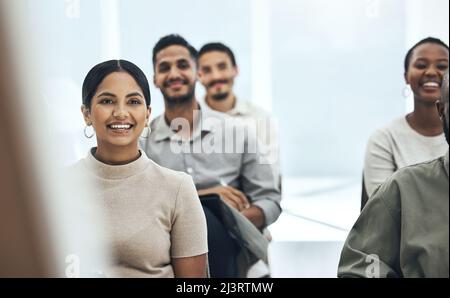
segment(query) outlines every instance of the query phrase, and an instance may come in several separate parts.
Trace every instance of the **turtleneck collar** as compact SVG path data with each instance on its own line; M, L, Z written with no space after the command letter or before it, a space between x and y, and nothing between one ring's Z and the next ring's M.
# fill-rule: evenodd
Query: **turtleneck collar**
M95 175L101 178L109 180L124 179L135 175L141 172L150 164L149 161L150 161L144 152L140 150L141 156L136 160L127 164L123 165L109 165L102 162L96 159L94 155L96 148L92 148L88 153L87 157L85 158L84 162L87 168Z

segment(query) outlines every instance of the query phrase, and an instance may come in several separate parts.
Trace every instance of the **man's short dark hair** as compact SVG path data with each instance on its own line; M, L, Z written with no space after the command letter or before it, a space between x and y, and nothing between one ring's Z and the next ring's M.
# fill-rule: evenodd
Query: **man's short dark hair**
M427 43L439 45L447 49L447 51L449 50L448 45L439 39L433 37L430 37L423 39L417 43L407 52L404 62L404 68L405 74L408 73L409 69L409 65L411 61L412 56L415 49L420 46Z
M233 66L237 66L236 60L234 54L230 48L224 44L219 42L213 42L215 43L210 43L206 44L200 49L199 53L199 57L209 52L217 51L226 53L230 58Z
M198 63L198 51L185 39L181 36L177 34L171 34L161 38L156 44L153 49L153 64L155 68L156 64L156 57L159 52L168 47L175 45L181 46L187 48L192 58L195 62L197 65Z

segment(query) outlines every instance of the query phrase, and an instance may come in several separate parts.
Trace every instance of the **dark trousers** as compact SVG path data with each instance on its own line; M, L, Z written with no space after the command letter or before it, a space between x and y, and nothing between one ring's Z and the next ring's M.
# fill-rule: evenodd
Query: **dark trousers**
M208 254L210 273L211 278L235 278L238 276L238 272L236 260L239 252L239 248L233 239L226 230L222 222L207 206L203 205L203 208L207 222L208 242L209 253Z

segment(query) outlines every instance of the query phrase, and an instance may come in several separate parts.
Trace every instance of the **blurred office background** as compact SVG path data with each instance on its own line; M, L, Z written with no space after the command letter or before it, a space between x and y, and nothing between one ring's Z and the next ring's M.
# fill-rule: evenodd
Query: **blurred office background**
M449 42L449 1L442 0L163 0L24 0L22 13L31 31L29 54L33 56L40 82L39 91L30 101L38 101L41 108L45 108L50 118L49 127L51 137L59 145L54 157L60 166L68 165L83 157L94 144L83 137L84 125L80 111L82 82L88 70L101 61L120 58L132 61L141 67L152 81L152 48L159 38L170 33L180 33L197 48L210 41L223 41L234 50L240 70L236 85L236 92L240 98L255 102L271 112L279 122L284 183L283 207L285 211L277 223L272 226L271 262L274 277L335 277L342 243L359 213L362 169L366 141L373 130L412 109L412 99L404 96L403 60L408 48L421 39L430 35ZM159 91L152 88L153 117L163 112L163 100ZM205 94L199 84L197 90L199 98Z

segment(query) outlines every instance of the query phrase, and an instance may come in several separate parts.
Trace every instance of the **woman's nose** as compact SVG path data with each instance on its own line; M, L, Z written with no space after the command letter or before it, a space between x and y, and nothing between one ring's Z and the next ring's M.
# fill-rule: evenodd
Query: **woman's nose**
M425 71L425 75L428 76L438 76L440 72L439 71L436 66L432 66L428 67Z
M113 113L113 117L120 119L126 118L128 116L128 112L124 106L122 105L117 105L114 110Z

